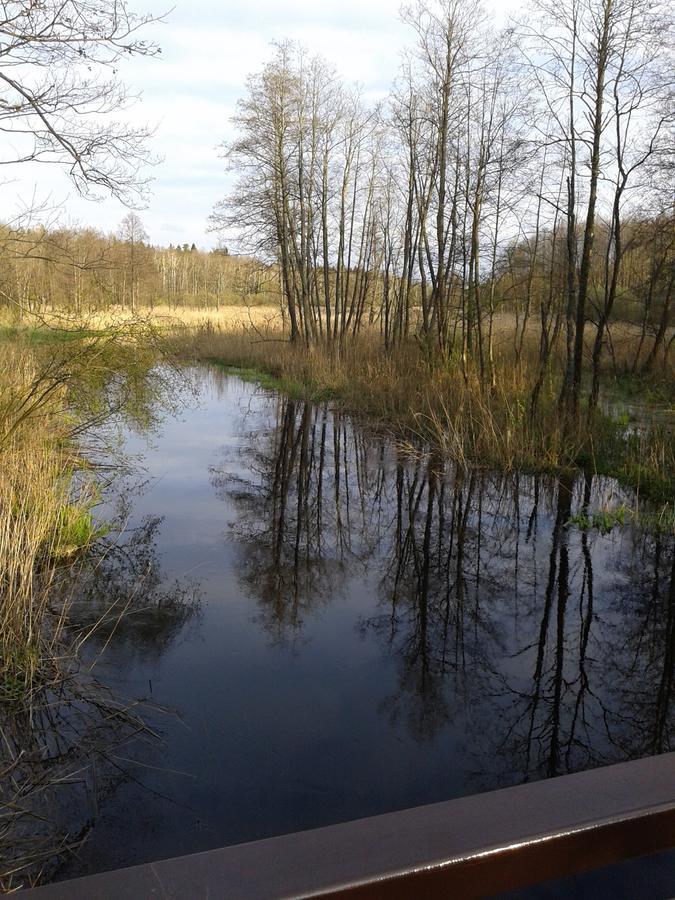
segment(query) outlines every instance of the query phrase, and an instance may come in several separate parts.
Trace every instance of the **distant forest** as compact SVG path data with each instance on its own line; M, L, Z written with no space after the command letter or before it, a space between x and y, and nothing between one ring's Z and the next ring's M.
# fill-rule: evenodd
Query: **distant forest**
M40 229L0 231L0 305L15 313L23 311L39 314L58 309L81 315L116 306L130 311L160 305L217 308L227 305L254 305L279 303L278 280L272 271L248 257L230 255L226 247L204 252L192 244L164 247L150 246L138 215L130 212L117 235L105 235L93 229Z

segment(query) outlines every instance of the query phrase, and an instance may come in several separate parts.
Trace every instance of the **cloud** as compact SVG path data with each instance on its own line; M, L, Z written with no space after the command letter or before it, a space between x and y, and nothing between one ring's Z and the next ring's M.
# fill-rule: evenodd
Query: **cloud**
M119 73L133 92L142 92L142 99L127 114L131 122L157 127L151 145L162 161L151 173L154 178L151 202L140 215L153 243L165 243L169 234L204 247L215 244L215 237L207 232L208 216L215 202L227 192L230 181L216 150L218 144L232 136L231 118L238 98L244 94L247 74L259 70L271 54L271 42L289 37L325 57L348 83L359 83L369 101L384 97L397 73L402 48L412 42L412 35L399 18L399 0L344 0L329 6L311 0L248 0L241 2L214 0L196 0L178 5L163 21L148 25L147 37L163 47L160 58L126 60ZM126 210L116 201L89 202L72 194L65 174L49 166L23 165L3 173L14 182L2 186L5 211L33 194L37 184L39 196L50 196L62 202L70 219L108 231L115 231ZM159 0L152 0L143 7L135 0L136 9L160 17L168 6ZM494 0L493 7L499 11L515 6L515 0Z

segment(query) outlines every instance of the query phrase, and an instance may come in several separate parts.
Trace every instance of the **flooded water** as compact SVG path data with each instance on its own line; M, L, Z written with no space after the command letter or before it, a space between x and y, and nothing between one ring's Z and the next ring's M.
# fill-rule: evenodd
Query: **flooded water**
M127 615L99 629L88 648L99 679L126 698L143 698L162 741L118 749L116 760L124 774L99 807L89 839L58 876L67 877L333 823L658 753L674 748L675 560L673 537L636 529L628 524L582 530L580 511L611 512L632 501L613 481L457 471L450 462L424 453L404 456L387 436L369 431L329 407L292 401L222 373L206 369L198 373L199 399L146 435L125 431L124 450L143 465L142 485L124 496L126 530L116 549L92 575L74 611L85 622L113 604Z

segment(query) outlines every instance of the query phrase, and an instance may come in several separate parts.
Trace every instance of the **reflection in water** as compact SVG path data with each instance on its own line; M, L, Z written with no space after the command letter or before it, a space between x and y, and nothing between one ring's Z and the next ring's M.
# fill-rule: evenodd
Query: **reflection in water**
M141 659L158 658L200 609L200 591L198 582L193 579L182 579L167 583L162 574L157 546L157 542L162 523L162 516L145 517L136 527L126 528L105 544L102 557L94 563L86 564L77 581L77 590L70 607L71 622L82 631L88 654L104 649L114 637L116 644L128 644Z
M67 573L58 587L69 610L69 630L83 650L77 654L66 654L55 678L27 704L0 707L0 889L14 889L49 877L68 853L77 852L98 818L101 808L133 774L134 765L157 748L157 735L150 727L151 714L159 712L108 689L96 676L93 664L111 641L130 645L144 658L159 657L199 607L199 594L194 585L180 584L165 586L158 561L156 544L161 518L148 520L95 548L104 556L82 557L76 571Z
M88 579L75 611L82 628L103 620L90 645L97 676L127 697L147 697L179 714L159 722L164 741L161 753L151 751L119 790L76 860L60 873L65 877L310 828L667 750L673 747L673 664L675 660L674 536L618 524L609 534L580 527L581 513L609 509L632 500L611 480L461 470L438 454L404 452L387 436L359 426L337 409L283 398L215 371L202 370L202 401L180 420L165 419L147 446L137 431L126 434L124 451L144 454L149 487L125 514L133 541L119 543Z
M245 548L241 577L247 591L258 598L261 624L278 640L296 640L307 617L355 580L377 573L378 608L357 618L362 638L373 634L398 665L397 688L379 703L379 711L394 725L402 723L418 741L432 740L449 723L462 723L464 752L473 759L473 789L554 775L669 749L672 745L675 617L673 536L652 535L627 526L605 535L576 527L571 520L577 512L617 505L626 498L608 479L466 473L433 454L403 455L388 439L355 429L348 418L323 406L278 399L274 420L262 437L257 429L240 451L251 467L247 477L229 475L228 464L213 469L212 481L239 511L233 529Z
M375 474L379 482L370 483L365 448L347 420L323 407L281 399L277 405L275 426L269 431L267 445L261 445L256 434L245 452L250 471L245 477L232 475L226 468L212 470L213 484L236 502L239 514L234 531L245 547L244 581L248 588L261 595L261 622L280 642L296 636L307 614L336 595L348 570L351 575L373 555L374 547L368 545L380 490L385 483L382 469Z

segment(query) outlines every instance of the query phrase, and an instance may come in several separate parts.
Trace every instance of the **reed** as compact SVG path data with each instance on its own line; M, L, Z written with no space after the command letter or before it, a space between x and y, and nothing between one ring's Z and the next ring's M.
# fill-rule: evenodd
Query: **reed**
M388 426L404 440L420 438L433 444L442 452L467 465L496 466L503 469L552 470L582 466L618 476L623 481L653 496L672 496L675 485L675 461L668 428L640 429L631 434L620 419L601 411L589 422L584 419L575 434L564 428L558 405L560 366L554 363L547 371L534 416L529 402L537 374L536 332L527 336L520 359L515 361L509 322L496 329L493 377L487 385L472 361L463 367L457 357L433 358L414 340L386 352L376 334L364 334L351 340L338 354L319 346L291 345L276 322L264 329L245 325L228 329L211 322L176 332L175 349L186 359L209 360L236 367L252 376L272 378L274 385L299 398L336 400L351 411ZM604 384L608 392L619 384L607 370ZM662 369L657 389L667 385L669 374ZM631 355L626 329L623 346L627 358Z
M50 333L52 344L34 340L34 332L23 331L4 342L0 365L0 700L29 701L35 691L58 677L59 664L76 651L62 640L67 616L67 603L55 588L55 581L68 575L69 565L78 552L91 545L100 534L90 512L97 501L96 477L80 457L78 442L89 427L120 411L146 420L155 395L144 390L143 377L156 358L152 344L156 333L135 323L132 327L100 330L90 334L88 330L73 327Z
M278 305L224 306L219 309L177 306L161 303L153 306L140 308L133 312L127 308L112 306L76 315L58 307L41 310L40 314L23 311L20 320L0 310L0 329L11 335L42 331L52 342L58 332L80 335L85 331L94 334L104 329L137 328L141 325L158 329L183 325L192 328L211 326L215 328L232 329L252 326L258 328L281 327L283 323Z
M71 482L73 460L66 441L66 424L62 417L63 390L36 378L35 362L26 351L12 348L4 357L0 374L0 700L18 700L31 694L34 684L52 679L59 656L65 609L56 607L51 602L54 584L65 559L92 540L95 532L89 511L91 496L85 488L74 497Z

